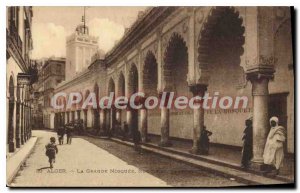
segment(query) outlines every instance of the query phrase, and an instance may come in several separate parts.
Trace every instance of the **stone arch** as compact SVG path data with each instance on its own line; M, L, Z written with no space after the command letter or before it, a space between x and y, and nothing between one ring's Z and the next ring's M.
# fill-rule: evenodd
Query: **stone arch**
M21 115L20 111L21 109L21 89L19 85L17 85L16 94L16 101L17 99L16 106L16 130L15 134L16 140L16 148L20 148L21 144Z
M88 88L85 92L85 94L83 100L86 100L90 93L90 90Z
M155 95L157 94L158 76L158 66L156 58L153 52L149 51L148 51L145 58L144 62L143 75L143 80L142 80L144 88L144 93L145 91L146 96Z
M251 88L246 84L245 75L242 65L241 59L244 53L245 35L245 28L243 25L243 19L238 11L232 7L215 7L212 8L199 33L198 46L198 55L199 69L206 69L208 80L204 83L208 86L206 91L212 96L216 91L219 92L219 97L230 96L234 100L236 96L245 96L251 100ZM241 113L227 116L226 121L222 120L222 115L218 114L214 115L215 117L209 115L205 115L205 124L213 133L218 131L219 135L212 136L212 141L220 141L220 142L232 145L240 145L240 141L234 140L231 138L232 133L236 133L237 138L241 138L243 133L242 129L244 125L244 121L248 118L250 113ZM234 105L229 105L228 108L232 109ZM217 127L222 124L222 129ZM252 102L249 99L248 104ZM217 105L217 109L221 108ZM234 126L231 122L235 122Z
M108 88L107 86L108 89L107 91L109 96L110 92L115 92L115 82L113 78L111 77L108 82Z
M99 103L100 97L99 99L100 94L99 91L99 87L97 83L96 84L95 82L94 87L93 89L95 94L97 105L97 109L94 109L93 112L93 128L98 131L100 128L100 119L99 114L100 116L99 111Z
M139 80L138 69L137 67L133 62L129 69L128 74L128 99L130 99L131 95L138 92L139 86ZM130 133L132 133L134 130L138 130L138 111L139 110L130 108L130 105L128 105L128 110L130 111L131 115L131 120L127 120L128 122ZM135 104L138 104L139 102L140 101L136 98L138 100L135 100Z
M118 82L118 91L117 95L120 96L124 96L125 94L125 77L122 71L119 73Z
M129 96L137 92L138 92L139 85L138 84L139 81L137 80L139 79L138 74L138 69L136 65L136 64L132 63L128 72L128 92Z
M106 119L107 127L110 131L111 132L113 131L115 122L115 117L116 119L115 114L116 116L114 105L112 105L112 107L106 111L108 115L107 117L106 115ZM114 78L113 80L112 76L109 80L108 85L108 97L112 91L114 93L113 96L113 102L115 98L115 90L116 90Z
M83 106L84 97L86 97L82 94L81 90L79 93L81 96L82 100L78 103L76 104L77 118L78 120L79 116L77 115L80 115L80 111L79 113L77 112L81 110L82 104ZM75 97L76 99L76 96Z
M88 112L90 112L90 109L88 108L82 109L83 111L83 119L84 127L87 128L88 128ZM90 91L88 88L85 92L85 94L83 100L84 101L87 99L90 93Z
M8 118L8 138L7 142L9 146L9 152L14 152L15 148L14 143L14 111L15 99L14 88L15 88L14 84L14 80L12 74L9 79L8 92L9 90L9 99Z
M163 67L163 75L165 82L165 90L168 91L174 91L178 94L187 94L189 93L187 85L188 63L188 47L182 36L175 32L171 35L168 44L164 52Z
M98 101L100 94L100 89L97 83L95 83L93 88L95 95L97 99L97 101Z
M117 80L116 98L117 97L125 96L125 77L122 71L121 71L118 73ZM121 127L122 123L122 120L126 120L126 113L122 113L125 111L121 109L116 109L116 127L117 133L120 134Z
M238 11L237 11L232 7L217 7L212 9L201 29L198 40L198 60L200 68L204 68L205 69L209 68L209 64L214 58L213 56L217 54L216 51L219 47L218 46L226 47L226 49L220 51L230 51L236 55L241 56L244 52L243 46L245 42L244 31L245 33L245 28L243 25L243 20L240 16ZM227 49L229 47L235 50Z

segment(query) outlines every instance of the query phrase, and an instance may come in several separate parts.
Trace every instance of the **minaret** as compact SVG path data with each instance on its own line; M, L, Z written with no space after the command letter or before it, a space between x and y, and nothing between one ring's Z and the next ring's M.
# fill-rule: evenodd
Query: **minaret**
M66 80L70 80L71 79L77 74L85 70L90 65L91 61L91 57L97 52L98 48L98 37L90 36L89 33L89 29L87 25L86 24L86 18L85 7L84 9L84 13L82 17L82 23L79 24L76 28L75 32L68 37L67 36L66 47Z

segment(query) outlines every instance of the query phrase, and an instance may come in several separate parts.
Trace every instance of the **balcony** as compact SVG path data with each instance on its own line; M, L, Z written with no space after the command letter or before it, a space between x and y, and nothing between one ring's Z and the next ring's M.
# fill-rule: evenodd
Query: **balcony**
M22 41L18 33L18 31L16 27L12 22L9 26L9 30L7 32L7 40L10 40L13 45L14 43L14 46L18 49L19 53L22 53Z

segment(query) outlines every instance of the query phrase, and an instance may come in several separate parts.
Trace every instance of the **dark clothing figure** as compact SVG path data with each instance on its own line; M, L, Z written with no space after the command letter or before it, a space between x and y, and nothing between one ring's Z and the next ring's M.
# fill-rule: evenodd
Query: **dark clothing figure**
M72 135L73 129L69 126L68 125L66 130L67 140L67 144L71 144L72 140Z
M65 132L65 128L63 127L59 127L58 131L57 132L59 143L59 145L63 145Z
M53 168L53 163L55 163L56 154L58 153L58 149L55 143L55 138L53 137L50 138L50 143L49 143L45 146L46 150L46 156L49 158L50 168Z
M79 135L83 135L84 134L83 121L81 118L80 120L76 120L74 123L74 128L77 134Z
M127 137L129 129L128 125L125 121L123 124L123 140L127 140Z
M205 125L202 131L201 131L199 143L200 154L207 155L208 155L209 151L209 136L213 135L212 134L212 132L207 130L206 129Z
M132 135L133 133L132 139L133 137L134 146L134 150L136 151L140 154L142 154L142 150L141 146L140 142L141 144L141 134L139 130L138 129L134 129Z
M249 167L251 162L250 162L253 156L253 151L252 147L253 139L253 134L252 119L250 118L245 121L246 129L245 127L243 138L242 137L243 143L242 156L241 165L242 167L247 168Z

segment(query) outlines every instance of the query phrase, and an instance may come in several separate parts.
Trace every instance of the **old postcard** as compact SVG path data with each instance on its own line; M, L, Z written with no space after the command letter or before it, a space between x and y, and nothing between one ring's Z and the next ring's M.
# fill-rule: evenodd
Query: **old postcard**
M185 7L181 6L133 7L106 7L94 6L70 7L6 6L6 118L7 122L6 161L7 165L6 172L7 186L12 187L242 187L278 185L294 187L295 181L295 146L294 89L293 31L294 7L247 7L205 6Z

